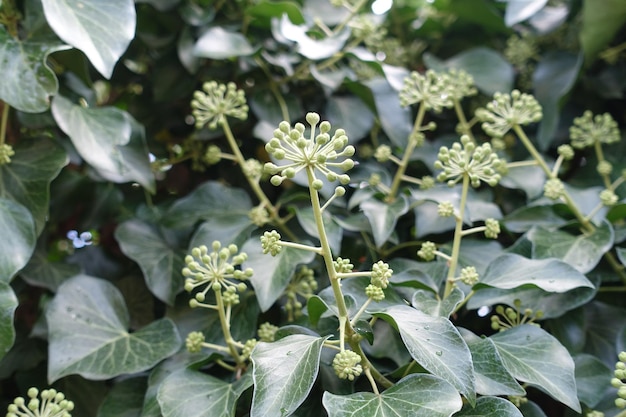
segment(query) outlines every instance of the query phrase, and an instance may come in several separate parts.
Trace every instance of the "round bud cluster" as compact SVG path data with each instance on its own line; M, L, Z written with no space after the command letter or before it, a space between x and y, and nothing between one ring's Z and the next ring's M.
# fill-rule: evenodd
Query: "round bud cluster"
M209 145L206 150L202 158L203 162L204 162L208 165L214 165L220 162L222 155L221 151L219 147L215 145Z
M245 95L242 89L237 89L235 84L231 82L227 84L219 84L213 81L203 83L202 91L195 91L191 102L192 114L195 119L195 125L198 130L207 124L210 129L214 129L219 125L221 125L226 122L226 116L232 117L243 120L247 118L249 109L246 103Z
M246 341L242 349L241 359L245 360L249 358L252 351L257 344L258 342L257 340L253 338Z
M388 161L392 155L392 150L390 146L386 145L380 145L376 150L374 154L374 158L379 162L383 163Z
M48 389L44 390L40 393L38 389L33 387L27 391L28 401L22 397L17 397L8 407L6 417L37 417L41 416L60 417L71 417L71 412L74 408L74 403L66 399L64 394L53 389Z
M288 316L288 321L292 321L301 315L303 306L302 302L297 298L300 297L306 300L316 293L315 292L318 288L318 284L315 278L314 270L303 265L294 275L284 291L287 299L284 306Z
M626 408L626 383L624 382L626 379L626 352L620 352L618 356L619 360L615 366L614 377L611 381L611 385L618 390L618 397L615 401L615 405L619 408Z
M435 185L435 179L431 176L423 176L421 179L421 183L419 188L422 190L432 189Z
M596 168L598 173L601 175L610 175L613 169L613 167L611 163L605 160L599 162Z
M0 166L11 163L11 158L15 153L11 145L10 145L3 143L4 144L0 144Z
M389 282L389 278L393 275L393 271L388 264L382 261L379 261L373 265L371 275L371 284L383 289L387 288Z
M345 350L338 353L333 360L332 366L337 376L342 379L347 379L352 381L362 373L362 368L360 364L361 360L360 355L353 351L349 350Z
M585 417L603 417L606 415L602 412L597 410L590 410L592 411L588 411L585 415Z
M354 266L350 261L348 258L344 259L340 257L338 257L333 263L336 272L341 273L345 273L352 272Z
M469 286L473 286L474 285L478 282L479 278L479 276L477 272L475 267L471 266L467 266L469 267L462 268L461 272L460 281Z
M523 324L527 324L536 326L540 325L534 321L543 318L543 311L538 311L534 312L531 308L527 308L520 312L521 306L521 300L515 298L514 303L515 308L509 307L505 307L501 305L497 306L495 310L498 315L491 316L491 328L501 332Z
M551 200L556 200L563 196L565 189L563 184L561 180L557 178L553 178L546 181L544 185L544 195L548 198L553 199Z
M320 117L317 113L311 112L306 115L306 120L311 126L309 139L305 137L305 125L297 122L292 129L289 123L284 121L280 123L273 136L265 146L266 151L277 160L285 160L289 162L285 165L279 166L273 163L266 163L264 167L265 172L273 175L270 180L273 185L278 186L286 179L292 179L299 171L306 169L311 179L310 187L319 191L323 186L322 180L316 178L315 171L320 172L330 183L338 180L343 184L350 183L350 177L346 174L337 173L333 170L345 172L353 168L355 164L351 157L355 152L354 146L348 144L348 137L343 129L337 129L334 134L330 136L331 124L327 121L320 122ZM334 162L340 158L346 158L340 162ZM319 134L315 133L319 123Z
M585 111L582 116L574 119L574 124L570 129L570 135L571 143L574 148L581 149L587 147L592 146L596 143L610 144L620 140L620 134L617 123L609 113L594 116L591 111Z
M270 214L265 206L259 205L254 207L249 211L248 216L251 221L257 226L261 227L270 221Z
M476 146L467 135L461 136L461 143L457 142L453 144L451 148L441 147L438 154L438 160L434 163L435 168L443 171L436 177L440 181L447 181L448 186L453 186L466 175L469 177L470 182L473 187L478 187L481 181L485 182L491 186L495 186L500 180L501 176L497 171L503 163L492 149L490 143L485 143L480 146Z
M374 20L371 15L358 15L349 21L349 25L352 30L352 34L354 38L363 40L368 47L373 48L377 48L383 41L387 34L387 30L376 22Z
M275 256L282 251L282 247L280 243L281 236L275 229L270 232L267 231L260 237L262 249L264 254L270 253L272 257Z
M478 92L474 85L474 80L472 76L464 70L450 69L447 74L448 78L447 89L448 94L455 100L459 101L465 97L476 95Z
M504 55L509 62L516 67L524 67L527 65L527 61L537 58L539 53L535 40L527 36L522 36L514 35L507 39Z
M435 259L435 255L436 247L435 243L434 243L430 241L425 241L422 245L420 249L417 253L418 256L426 261L431 261Z
M498 236L500 232L500 225L497 219L489 218L485 220L485 226L486 228L484 233L486 237L492 239L496 239Z
M263 165L257 160L253 158L249 158L251 159L247 159L241 168L244 175L257 181L261 176L263 172Z
M232 306L240 303L239 295L236 288L232 286L230 286L225 289L227 290L223 292L222 297L223 301L226 306Z
M503 137L513 126L520 126L539 121L542 117L542 111L541 107L535 98L531 95L522 93L518 90L514 90L509 94L495 93L492 101L487 104L485 108L480 108L476 110L476 116L482 122L481 126L488 135L495 137Z
M381 183L382 179L379 173L372 173L369 178L368 180L368 184L373 187L375 187L379 185Z
M564 160L570 160L574 157L575 153L574 154L574 149L569 145L563 144L565 145L560 145L557 149L557 153L561 156L562 156Z
M418 103L422 103L426 110L432 110L439 113L444 108L451 108L453 105L453 101L448 89L449 76L446 74L441 74L429 69L423 74L413 71L409 76L404 79L404 84L399 94L400 102L401 106L406 107Z
M447 201L438 204L438 215L441 217L449 217L454 215L454 206L451 202Z
M600 199L603 205L609 207L615 205L618 201L618 197L613 191L609 189L604 189L600 194Z
M191 353L196 353L200 352L202 347L205 340L205 337L203 333L199 331L195 331L189 333L186 339L185 345L187 350Z
M385 295L383 289L375 285L371 284L369 284L365 289L366 296L377 302L382 301L385 297Z
M261 324L257 332L259 337L261 341L266 342L273 342L275 339L275 335L279 328L276 326L268 322L264 322L266 323Z

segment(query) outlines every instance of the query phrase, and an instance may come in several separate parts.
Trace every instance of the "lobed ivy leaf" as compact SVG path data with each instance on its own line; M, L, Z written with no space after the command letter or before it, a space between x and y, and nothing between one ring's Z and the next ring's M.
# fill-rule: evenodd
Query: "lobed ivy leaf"
M62 40L82 51L89 59L95 68L107 79L111 78L116 63L125 51L135 35L136 19L135 6L133 0L109 0L104 4L98 0L42 0L43 7L47 22Z
M433 317L413 308L401 304L386 308L382 313L374 314L389 322L397 328L410 354L416 362L431 373L448 381L473 405L476 399L474 370L470 350L454 325L446 317Z
M605 220L601 224L594 232L576 235L552 228L542 227L534 227L527 232L526 237L533 245L533 258L543 259L552 258L558 259L570 265L575 268L581 273L585 274L594 269L606 252L610 250L614 242L614 232L611 224Z
M388 203L372 198L361 202L360 207L370 223L376 247L382 247L387 241L394 231L399 218L408 212L409 208L408 199L403 195L399 195L394 202Z
M287 416L294 412L306 398L312 388L318 373L321 353L323 344L326 338L299 334L295 334L271 343L259 342L251 354L251 358L254 365L253 371L254 391L250 417L264 417Z
M238 398L253 384L249 373L244 374L241 378L231 384L213 376L186 368L175 372L165 378L158 389L157 398L163 417L193 417L234 416Z
M6 282L0 280L0 360L7 354L15 342L16 335L14 325L14 314L18 304L18 300L11 286Z
M328 100L325 113L328 115L328 121L334 126L339 126L345 130L351 144L355 144L370 132L375 122L373 113L361 99L357 97L332 95Z
M428 290L434 293L438 291L439 287L438 283L435 282L431 276L423 271L424 263L415 261L410 259L400 258L395 258L389 261L389 265L394 272L390 280L394 287L408 287Z
M55 96L52 105L52 113L59 126L70 138L77 151L85 161L97 171L99 175L112 182L120 183L135 181L151 192L155 191L155 180L150 166L146 144L144 127L134 120L130 114L115 107L87 108L74 104L69 100L61 96Z
M139 415L141 411L147 386L147 378L143 375L126 379L114 385L108 393L98 409L97 417L135 417Z
M508 230L518 233L526 232L535 227L543 229L554 229L564 225L568 222L561 217L554 211L554 205L539 205L535 206L529 206L521 207L505 216L502 222Z
M118 225L115 231L115 237L118 242L123 253L131 259L138 263L142 271L147 285L155 296L169 305L173 305L175 297L182 290L184 279L181 272L184 266L184 259L185 253L170 245L156 227L138 219L132 219Z
M475 408L470 405L465 405L461 411L453 416L457 417L524 417L518 408L511 402L505 399L497 397L488 396L479 398L478 398Z
M499 184L505 187L513 189L519 189L525 192L528 200L533 200L543 195L543 186L545 182L546 176L543 170L538 165L534 165L530 166L522 166L509 169L506 175L503 176Z
M2 239L0 239L0 282L7 284L12 280L13 276L27 264L35 248L36 240L35 226L31 213L22 205L14 201L0 197L0 230L2 230Z
M56 262L48 259L49 255L43 249L36 249L28 263L20 272L20 277L31 285L46 288L55 293L57 288L67 279L80 273L81 269L78 265L64 262Z
M194 55L198 57L218 60L223 59L242 56L247 56L252 54L256 51L249 43L245 36L239 33L228 31L218 26L214 26L209 29L199 38L194 46L193 51Z
M544 330L536 326L525 324L503 332L497 333L489 337L495 345L506 369L512 376L521 381L537 387L575 411L581 412L581 407L577 397L576 384L574 375L575 365L568 351L560 344L558 340Z
M54 298L47 307L46 318L49 329L49 348L48 379L51 383L66 375L77 374L89 379L98 380L108 379L124 374L140 372L151 368L159 362L177 351L181 343L180 338L172 321L168 319L159 319L133 333L129 333L129 315L121 293L109 282L86 275L79 275L64 282L59 288Z
M449 383L442 379L435 376L423 374L411 374L399 381L392 387L377 395L369 392L360 392L345 396L324 392L322 399L323 404L330 417L355 417L359 416L378 417L385 417L389 416L406 417L419 415L421 417L448 417L462 408L462 401L455 388Z

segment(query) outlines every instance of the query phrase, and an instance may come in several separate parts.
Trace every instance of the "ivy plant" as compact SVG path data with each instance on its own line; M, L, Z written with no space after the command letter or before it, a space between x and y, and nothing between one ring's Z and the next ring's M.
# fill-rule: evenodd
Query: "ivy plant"
M626 198L625 128L626 122L626 3L613 0L232 0L0 0L0 352L0 404L10 416L174 417L179 416L484 416L515 417L626 416Z

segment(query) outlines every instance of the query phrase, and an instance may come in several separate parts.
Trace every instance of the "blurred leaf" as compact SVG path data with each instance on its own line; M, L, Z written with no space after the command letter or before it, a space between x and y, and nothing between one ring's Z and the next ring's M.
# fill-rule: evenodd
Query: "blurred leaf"
M398 94L384 78L374 78L364 83L365 86L369 88L373 96L379 121L383 130L394 145L402 148L406 147L407 141L412 129L413 122L410 109L401 107Z
M106 78L111 78L115 64L126 50L135 35L136 18L134 1L130 0L108 0L105 7L97 0L68 1L64 0L41 0L48 23L62 40L84 52L96 69Z
M324 211L322 214L323 223L331 249L334 253L339 253L341 248L341 243L343 236L343 230L339 224L335 221L333 216L328 211ZM306 233L315 238L319 241L319 235L312 207L304 207L296 210L295 213L298 221Z
M505 24L510 27L531 17L541 10L548 2L548 0L507 0L507 5L505 15Z
M453 14L457 16L461 19L472 23L491 32L500 32L507 33L510 29L505 26L504 21L494 2L485 0L474 0L470 1L464 0L450 0L445 7Z
M246 8L246 14L251 17L258 19L269 19L273 17L282 17L283 13L287 15L292 23L298 25L306 23L299 6L296 2L288 1L275 1L261 0L261 1Z
M404 305L394 305L375 315L389 321L397 328L410 354L416 362L433 374L442 378L452 384L471 404L475 404L476 396L474 382L474 373L470 351L456 328L447 318L430 316L415 309Z
M4 198L0 198L0 230L2 230L2 239L0 239L0 282L7 284L11 281L14 275L27 264L35 248L36 240L36 236L34 222L30 213L25 207L18 203Z
M134 377L121 381L113 386L98 409L97 417L138 417L141 411L147 386L147 377L139 376L141 377Z
M128 333L129 321L128 312L120 292L111 284L106 281L85 275L79 275L63 283L48 306L46 316L49 328L49 347L48 380L52 382L66 375L75 374L94 380L109 379L119 375L139 372L149 369L178 350L181 342L173 323L168 319L160 319L133 333Z
M502 398L496 397L482 397L478 399L475 407L466 404L459 413L454 414L455 417L524 417L520 411L512 402Z
M626 3L621 0L583 0L582 19L582 27L579 33L579 37L586 62L588 66L594 61L598 53L608 45L614 37L623 27L626 22Z
M249 238L250 232L257 227L251 223L250 218L245 214L223 215L219 214L201 223L192 237L189 243L189 248L197 247L201 245L209 245L216 240L222 242L224 245L235 244L240 247Z
M31 285L46 288L55 293L57 289L64 281L80 272L80 268L78 265L61 262L56 262L48 259L48 254L41 249L36 249L28 263L20 272L20 277Z
M18 304L18 300L10 285L6 282L0 280L0 361L7 354L13 345L16 337L14 325L14 314Z
M95 169L101 176L110 181L120 183L136 181L149 191L155 191L154 176L150 166L146 144L144 127L134 120L130 114L114 107L86 108L74 104L63 96L56 96L53 101L52 112L60 128L69 136L81 157Z
M612 370L593 355L585 354L574 355L576 384L577 392L579 400L588 407L593 408L600 402L607 388L607 381L610 381L613 376Z
M399 195L396 200L390 203L384 202L374 198L364 201L360 204L360 208L368 219L370 223L376 247L382 247L386 242L394 231L398 220L402 216L408 212L409 208L408 199L403 195Z
M523 190L526 194L528 200L533 200L543 195L543 184L544 186L546 176L543 170L538 166L522 166L509 169L509 171L502 178L499 184L507 188Z
M153 294L169 305L173 305L175 297L183 289L182 269L184 265L184 252L177 248L171 246L164 238L157 228L138 219L131 219L119 225L115 232L115 237L118 242L123 253L139 264L147 284Z
M516 233L521 233L526 232L535 227L545 230L553 230L566 224L566 220L556 214L552 205L539 205L537 206L525 206L521 207L507 215L502 221L505 227L509 230Z
M252 379L247 372L243 377L232 383L228 383L209 375L189 369L183 369L173 373L164 379L158 390L157 398L164 417L193 417L234 416L237 402L242 393L252 385Z
M574 374L575 365L567 350L552 336L542 329L536 326L525 324L490 336L496 347L508 372L517 379L539 388L554 398L576 411L581 413L581 409L577 396Z
M224 59L234 57L250 55L254 53L254 49L242 34L228 31L220 27L216 26L207 30L197 41L194 47L194 53L197 57L215 59Z
M351 144L355 144L369 133L374 124L374 116L368 107L358 97L348 96L338 96L332 95L328 100L325 113L328 114L328 120L332 125L345 130Z
M444 380L435 376L420 374L413 374L407 376L379 395L368 392L360 392L345 396L324 392L322 399L324 406L330 417L354 417L358 416L379 417L393 416L402 417L418 416L425 417L448 417L462 408L462 402L455 388Z
M326 338L295 334L271 343L259 342L251 354L253 365L254 392L250 417L277 416L286 416L292 414L305 399L313 386L318 373L321 352L323 344Z

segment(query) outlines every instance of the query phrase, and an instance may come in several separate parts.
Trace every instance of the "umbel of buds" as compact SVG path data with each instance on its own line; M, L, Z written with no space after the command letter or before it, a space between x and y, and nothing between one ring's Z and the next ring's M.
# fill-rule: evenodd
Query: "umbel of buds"
M432 70L428 70L423 74L414 71L409 76L404 79L404 84L399 94L400 102L401 106L406 107L420 102L427 110L432 110L439 113L443 108L451 108L454 104L452 98L448 90L448 76L445 74L440 74Z
M479 120L483 122L481 126L488 135L499 138L505 135L509 130L515 126L520 126L539 121L542 117L542 111L541 107L535 98L531 95L521 92L517 90L513 90L510 94L495 93L492 101L487 104L485 108L476 109L476 115Z
M28 400L21 397L15 398L14 402L8 406L6 417L71 417L71 412L74 408L74 403L66 399L64 394L53 389L44 390L40 392L35 388L30 388L27 393Z
M609 113L594 116L591 111L585 111L582 116L574 119L574 124L570 129L570 134L571 144L574 148L581 149L587 147L592 146L596 143L611 144L620 140L620 134L617 123Z
M485 143L480 146L476 146L467 135L461 136L461 143L455 142L450 149L444 146L440 148L437 161L435 161L435 168L443 170L436 178L440 181L447 181L448 185L452 186L466 175L468 176L473 187L478 187L481 181L485 182L491 186L495 186L500 180L501 176L497 171L503 164L491 147L490 143Z
M243 120L247 118L249 108L248 108L243 90L238 89L234 83L220 84L214 81L204 82L202 87L202 91L195 91L191 102L192 114L195 119L195 126L199 129L206 125L211 129L215 129L218 125L222 125L226 120L226 116L232 117Z
M3 165L8 164L11 162L11 158L15 153L11 145L6 144L2 143L4 144L0 144L0 166Z

